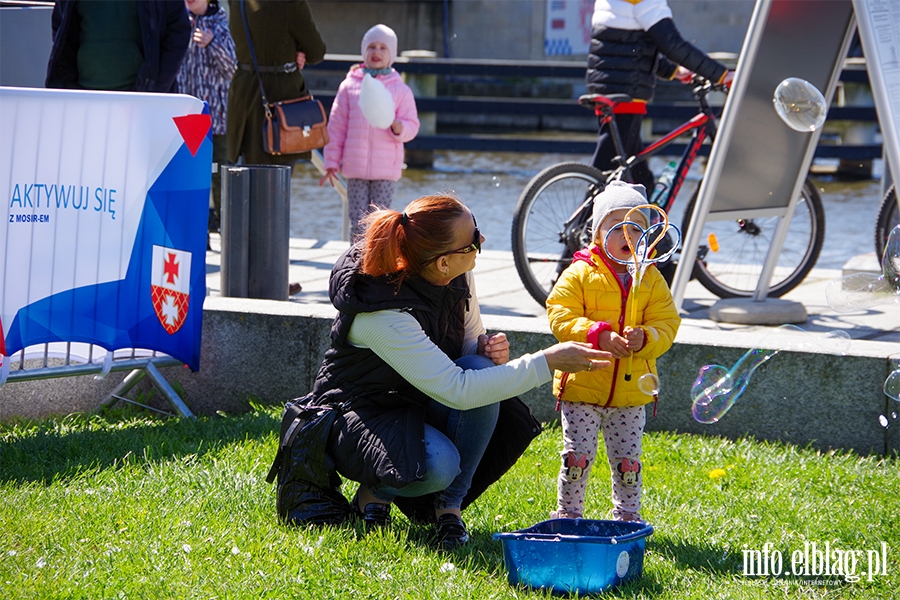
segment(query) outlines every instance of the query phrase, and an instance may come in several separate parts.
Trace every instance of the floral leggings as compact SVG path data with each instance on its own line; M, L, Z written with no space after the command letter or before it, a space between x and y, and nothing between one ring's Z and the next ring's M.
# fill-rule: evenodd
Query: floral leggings
M642 478L640 458L642 449L641 443L645 420L645 411L643 406L605 408L597 405L563 401L561 405L561 417L564 440L564 447L558 481L558 508L552 516L557 517L579 518L583 516L585 494L589 475L597 454L599 432L602 428L612 480L613 518L617 520L634 520L640 518Z

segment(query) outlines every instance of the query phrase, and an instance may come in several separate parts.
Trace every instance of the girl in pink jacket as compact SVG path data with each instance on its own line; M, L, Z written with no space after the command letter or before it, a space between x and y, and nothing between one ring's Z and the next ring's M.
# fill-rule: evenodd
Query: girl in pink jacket
M368 30L364 36L361 45L364 62L351 68L338 90L332 107L328 124L329 143L324 150L325 176L319 181L322 186L328 180L333 186L338 170L347 178L347 187L351 233L354 238L361 233L360 222L371 210L390 208L395 182L401 178L404 159L404 143L413 139L417 134L420 126L413 93L392 66L397 54L397 36L391 28L380 24ZM394 118L389 127L378 128L369 123L360 104L360 98L364 78L367 74L377 79L389 92L394 104Z

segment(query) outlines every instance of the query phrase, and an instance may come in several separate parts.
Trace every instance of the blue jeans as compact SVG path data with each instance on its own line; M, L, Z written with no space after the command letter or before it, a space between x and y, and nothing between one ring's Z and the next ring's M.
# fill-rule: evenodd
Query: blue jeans
M471 484L472 479L493 433L499 413L499 404L495 403L480 408L468 410L456 410L432 400L426 408L428 420L440 426L425 425L425 453L426 473L424 477L400 489L383 486L372 486L369 491L378 499L388 503L396 496L415 497L437 492L435 509L459 508ZM466 371L492 367L494 362L482 355L468 355L457 359L456 363Z

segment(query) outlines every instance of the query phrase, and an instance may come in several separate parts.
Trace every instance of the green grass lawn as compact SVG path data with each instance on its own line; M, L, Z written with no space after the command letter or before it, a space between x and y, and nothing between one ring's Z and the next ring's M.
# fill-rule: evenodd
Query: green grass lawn
M411 524L396 511L391 528L366 535L358 522L338 527L297 529L280 526L275 513L274 489L263 481L275 451L281 407L259 407L251 413L186 420L162 419L132 412L111 417L77 416L0 426L0 598L404 598L542 598L550 594L508 586L500 542L492 540L492 533L524 528L545 519L554 505L561 431L551 427L534 442L516 466L464 513L474 541L456 553L441 553L432 548L429 530ZM647 434L644 448L645 488L643 515L656 529L647 541L643 578L603 594L609 597L675 598L891 598L900 586L900 477L897 460L809 450L792 446L663 433ZM827 541L832 549L860 552L856 575L868 569L866 551L886 549L886 573L858 580L823 584L807 579L744 575L744 550L781 552L785 571L791 568L791 555L812 542L822 549ZM598 467L588 492L587 517L604 519L610 507L608 472ZM356 484L347 481L344 490L349 498Z

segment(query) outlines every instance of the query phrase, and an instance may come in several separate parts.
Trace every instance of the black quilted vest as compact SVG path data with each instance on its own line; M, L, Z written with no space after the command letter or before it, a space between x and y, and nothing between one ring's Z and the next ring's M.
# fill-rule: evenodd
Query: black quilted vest
M359 273L359 248L353 247L338 259L332 272L329 291L332 302L339 312L332 325L330 347L318 372L312 393L318 403L336 404L351 401L354 408L364 405L391 408L406 405L411 401L423 406L428 398L409 383L371 350L352 346L346 339L356 314L389 309L399 309L412 315L422 327L427 336L453 361L462 355L465 313L470 295L465 275L459 276L446 286L436 286L418 277L407 277L399 288L391 276L373 277Z

